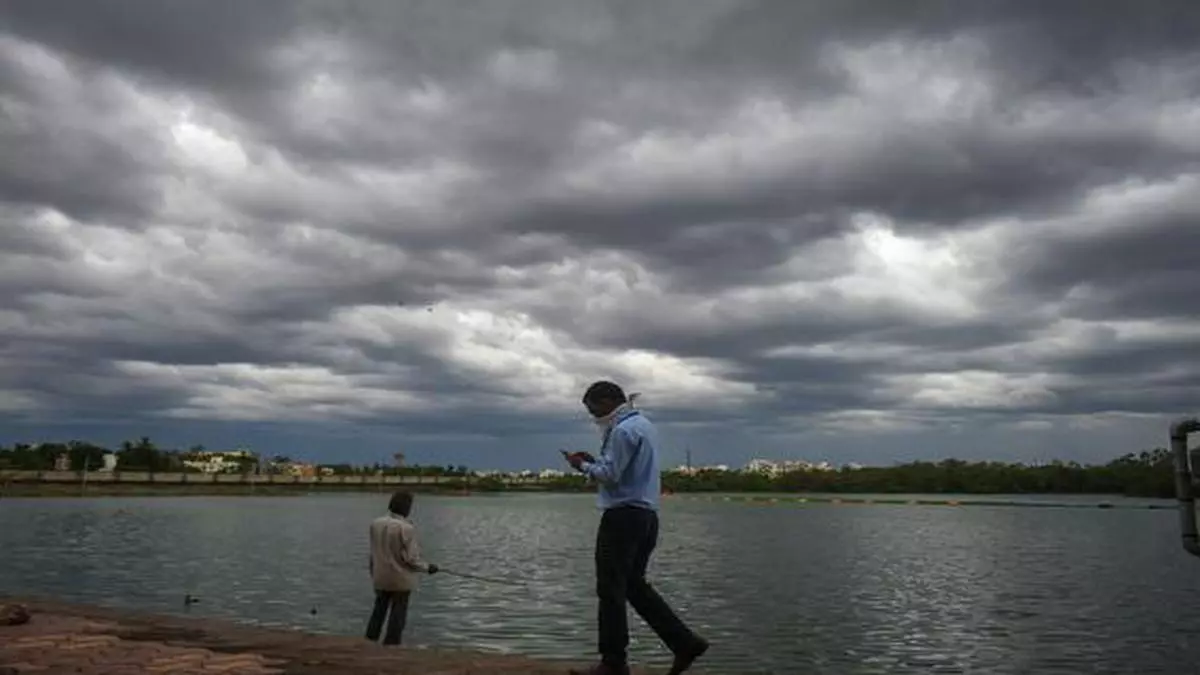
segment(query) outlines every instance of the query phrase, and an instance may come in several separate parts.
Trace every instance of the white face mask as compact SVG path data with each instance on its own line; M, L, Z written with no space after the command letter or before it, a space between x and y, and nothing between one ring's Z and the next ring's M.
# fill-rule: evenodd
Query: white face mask
M626 412L634 409L635 400L640 397L640 393L633 393L627 396L627 401L613 409L611 412L605 415L592 418L592 422L600 429L602 435L607 432L608 428L612 425L613 421Z
M606 434L610 428L614 419L615 419L621 410L620 406L605 416L591 417L591 422L602 436Z

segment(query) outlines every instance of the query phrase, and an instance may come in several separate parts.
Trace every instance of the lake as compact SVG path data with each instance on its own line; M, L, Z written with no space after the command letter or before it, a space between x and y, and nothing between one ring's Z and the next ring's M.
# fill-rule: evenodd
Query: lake
M888 673L1136 673L1140 675L1194 673L1200 649L1200 619L1184 609L1200 607L1200 561L1182 552L1174 511L1123 509L756 504L673 497L664 501L661 542L650 573L663 594L714 646L700 668L706 673ZM361 634L372 601L365 541L368 522L386 508L386 494L248 497L0 499L0 592L168 612L222 616L269 625L348 634ZM413 600L407 642L570 658L590 657L595 645L592 546L598 516L589 495L505 495L462 498L418 495L414 512L427 558L454 571L523 581L525 587L488 584L442 574L425 579ZM669 656L637 618L631 620L634 658L643 663L668 664ZM186 611L182 598L190 592L202 601Z

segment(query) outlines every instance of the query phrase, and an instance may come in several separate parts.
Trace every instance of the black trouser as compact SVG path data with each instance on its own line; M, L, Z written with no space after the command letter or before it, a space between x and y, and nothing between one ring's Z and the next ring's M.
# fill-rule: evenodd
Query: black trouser
M595 555L598 597L599 651L604 662L613 666L623 666L627 660L628 631L626 605L627 601L673 653L695 645L698 639L678 617L644 577L658 537L658 517L655 511L633 507L618 507L604 511L598 531Z
M406 624L410 595L410 591L392 591L376 590L376 594L374 606L366 631L366 638L372 641L378 640L386 617L388 619L386 631L383 642L384 645L397 645L401 643L402 634Z

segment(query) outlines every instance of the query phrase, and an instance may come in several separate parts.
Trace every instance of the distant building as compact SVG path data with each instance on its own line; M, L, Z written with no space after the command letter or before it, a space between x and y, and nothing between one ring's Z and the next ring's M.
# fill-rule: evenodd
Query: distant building
M683 475L694 475L702 473L725 472L730 471L730 466L723 464L716 465L700 466L678 466L667 471Z
M181 462L185 467L205 473L215 474L220 473L238 473L248 470L252 470L257 463L257 457L251 452L243 450L226 452L199 452L191 453Z
M54 468L55 471L71 471L71 462L69 454L65 453L61 453L55 457Z
M103 466L97 470L104 472L112 472L116 470L118 459L117 455L115 453L107 452L102 455Z
M335 474L335 470L331 467L321 466L305 462L286 461L288 462L272 462L269 466L269 472L277 474L298 477L330 476Z
M746 471L756 473L762 473L770 475L774 475L779 472L779 468L776 463L770 460L756 458L751 460L748 463L745 468Z
M312 464L288 461L288 462L273 463L270 468L272 472L284 475L300 477L311 477L316 475L316 466Z
M789 460L777 461L762 459L753 459L746 465L746 471L766 474L772 477L791 472L804 471L830 471L834 468L830 463L825 461L814 463L803 460Z

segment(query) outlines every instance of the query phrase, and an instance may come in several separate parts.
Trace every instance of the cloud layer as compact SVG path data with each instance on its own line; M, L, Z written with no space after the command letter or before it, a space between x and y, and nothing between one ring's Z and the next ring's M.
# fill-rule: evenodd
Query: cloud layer
M500 466L538 463L561 442L587 442L576 399L589 380L607 376L642 392L676 448L692 445L714 461L778 454L876 462L936 455L1098 459L1159 442L1165 418L1200 410L1200 7L1186 1L1112 5L1019 2L811 3L725 0L673 2L183 2L5 3L0 45L0 419L14 436L137 435L151 430L177 442L252 442L259 448L362 460L401 445L418 459Z

